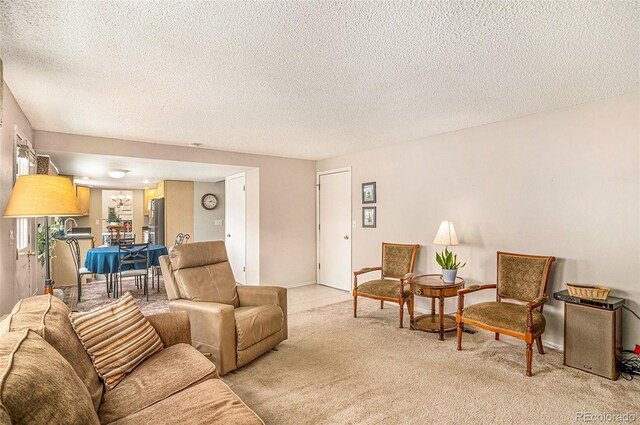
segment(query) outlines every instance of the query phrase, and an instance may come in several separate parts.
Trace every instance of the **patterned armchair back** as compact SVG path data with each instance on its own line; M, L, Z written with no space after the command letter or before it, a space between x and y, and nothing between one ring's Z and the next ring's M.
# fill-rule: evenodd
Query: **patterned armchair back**
M414 271L415 261L420 245L398 244L386 243L382 242L382 277L400 278L408 273L412 273Z
M509 298L524 301L532 301L541 296L545 293L548 281L549 273L552 264L556 257L524 255L499 252L497 254L497 290L499 297Z

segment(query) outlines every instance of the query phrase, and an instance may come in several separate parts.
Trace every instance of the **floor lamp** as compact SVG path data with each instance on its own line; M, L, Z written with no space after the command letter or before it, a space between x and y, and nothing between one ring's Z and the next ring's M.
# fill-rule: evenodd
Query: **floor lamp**
M53 294L53 283L51 279L49 241L50 236L48 220L50 216L78 216L82 215L71 181L65 177L35 174L19 176L14 186L3 214L3 218L32 218L45 217L45 245L44 249L45 261L45 281L44 294Z

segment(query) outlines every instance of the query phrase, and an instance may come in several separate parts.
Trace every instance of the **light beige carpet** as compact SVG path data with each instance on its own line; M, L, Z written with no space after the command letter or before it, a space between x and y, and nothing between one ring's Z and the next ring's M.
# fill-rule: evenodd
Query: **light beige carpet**
M610 414L630 412L640 421L640 380L615 382L563 366L561 353L550 350L543 356L534 351L533 377L526 378L524 343L508 337L496 342L490 333L463 334L463 352L456 351L454 333L448 333L446 341L438 341L434 334L397 328L397 308L379 309L379 302L359 302L360 317L354 320L350 301L289 315L289 339L280 345L277 352L272 351L234 373L223 378L241 398L269 424L552 424L575 423L577 413Z

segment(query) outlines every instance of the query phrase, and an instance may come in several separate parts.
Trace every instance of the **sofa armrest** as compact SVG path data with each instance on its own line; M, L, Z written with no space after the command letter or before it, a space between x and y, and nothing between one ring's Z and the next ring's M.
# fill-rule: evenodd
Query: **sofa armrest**
M240 305L244 307L247 306L258 306L268 304L275 304L281 307L283 314L283 338L286 340L288 336L287 303L287 289L282 287L272 286L260 286L238 285L237 289Z
M179 299L170 301L169 306L170 311L185 311L189 317L191 332L192 345L205 355L210 356L219 373L223 375L236 368L236 335L234 306L210 302L203 302Z
M168 347L180 343L191 344L191 334L188 314L185 312L177 311L175 312L163 313L146 316L147 319L156 331L165 347Z

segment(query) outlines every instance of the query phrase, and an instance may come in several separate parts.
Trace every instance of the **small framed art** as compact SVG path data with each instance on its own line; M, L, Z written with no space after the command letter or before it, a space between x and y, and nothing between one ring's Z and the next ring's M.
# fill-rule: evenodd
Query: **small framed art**
M376 207L362 207L362 228L376 228Z
M367 204L376 203L377 199L376 190L376 182L368 182L362 184L362 203Z

